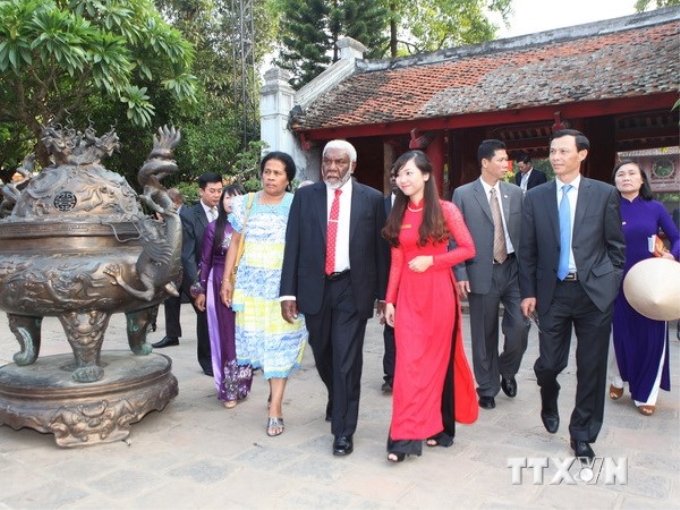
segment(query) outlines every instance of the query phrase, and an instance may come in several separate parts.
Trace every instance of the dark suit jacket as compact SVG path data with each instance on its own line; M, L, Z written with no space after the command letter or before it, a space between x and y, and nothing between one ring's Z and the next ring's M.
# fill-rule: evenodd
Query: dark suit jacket
M540 184L547 182L547 178L545 173L534 168L533 168L529 177L527 184L527 191ZM522 173L518 172L515 176L517 186L521 186Z
M298 310L306 315L319 313L323 296L325 282L324 278L326 249L327 213L326 183L318 182L297 190L292 203L287 227L286 240L281 280L280 295L296 296ZM373 314L374 299L384 299L387 275L384 244L381 235L385 220L383 195L374 189L353 181L350 221L350 244L349 248L351 285L359 315L369 319Z
M185 205L181 208L180 215L183 230L182 245L183 289L189 296L189 290L197 275L201 254L203 235L207 225L208 221L206 214L200 201L194 205L189 207Z
M625 258L625 240L622 232L619 205L620 197L615 188L609 184L581 177L572 236L572 247L580 284L596 306L603 311L609 308L618 294ZM556 182L552 181L546 185L537 187L527 192L524 201L524 214L519 252L520 268L520 290L522 298L536 297L538 314L544 314L550 306L556 285L560 250L560 236L556 187Z
M475 244L476 252L475 257L455 266L454 271L457 281L469 281L471 293L487 294L491 288L493 256L494 225L488 197L481 182L478 179L455 189L452 200L462 213ZM518 186L504 182L500 182L501 204L505 221L512 244L515 251L519 251L523 192Z
M385 258L387 266L387 281L389 281L389 273L391 265L391 247L389 243L383 238L383 244L385 247ZM384 197L384 202L385 218L387 219L391 212L392 208L392 194Z

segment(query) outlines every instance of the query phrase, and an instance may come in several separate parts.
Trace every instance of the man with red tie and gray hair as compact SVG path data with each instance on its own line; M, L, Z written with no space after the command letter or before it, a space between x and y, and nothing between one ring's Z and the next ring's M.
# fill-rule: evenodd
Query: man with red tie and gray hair
M387 276L386 252L381 235L385 220L383 195L374 189L356 182L352 177L357 159L355 148L346 140L332 140L323 149L321 172L323 181L298 189L292 203L288 222L280 292L283 319L290 321L300 313L304 314L318 373L329 392L325 419L331 422L334 455L343 456L353 452L353 436L357 427L365 329L367 320L373 316L375 302L384 300Z

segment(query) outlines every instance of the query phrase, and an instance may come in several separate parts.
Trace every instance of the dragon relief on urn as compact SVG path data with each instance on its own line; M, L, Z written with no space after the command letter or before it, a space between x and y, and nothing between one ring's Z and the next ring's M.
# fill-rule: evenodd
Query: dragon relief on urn
M71 376L78 382L94 382L104 377L99 355L111 313L126 312L129 344L134 354L148 354L152 349L146 342L146 334L156 315L158 304L171 295L177 296L181 273L181 220L161 181L178 170L172 156L173 150L180 140L180 132L172 128L162 127L154 138L153 148L137 176L144 190L139 196L123 177L104 168L100 161L119 147L119 140L114 129L98 138L91 126L83 132L68 128L50 127L44 129L42 141L52 156L53 164L32 177L33 157L27 157L19 171L23 180L2 188L0 231L0 308L8 313L10 327L22 349L13 357L17 365L30 365L39 357L41 317L56 316L61 321L75 358ZM154 215L145 214L142 204Z

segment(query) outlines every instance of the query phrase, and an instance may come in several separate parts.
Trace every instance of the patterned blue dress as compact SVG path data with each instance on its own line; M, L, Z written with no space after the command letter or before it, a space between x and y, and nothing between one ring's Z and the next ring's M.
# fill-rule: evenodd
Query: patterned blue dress
M287 193L278 205L259 204L259 192L254 199L246 221L245 248L238 268L231 306L236 313L236 324L235 335L237 360L239 365L250 365L254 368L262 368L265 378L286 378L294 368L298 368L302 359L307 338L305 323L302 314L292 325L282 319L279 297L280 283L287 223L293 195ZM232 212L228 218L235 231L242 233L248 199L248 194L232 198Z

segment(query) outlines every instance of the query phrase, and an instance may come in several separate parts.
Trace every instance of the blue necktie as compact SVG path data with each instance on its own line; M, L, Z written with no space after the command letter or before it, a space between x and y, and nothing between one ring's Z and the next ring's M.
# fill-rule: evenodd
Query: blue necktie
M560 244L560 255L557 276L560 280L564 280L569 271L569 263L571 247L571 223L570 204L568 196L568 192L573 187L570 185L564 185L562 188L562 196L559 207Z

